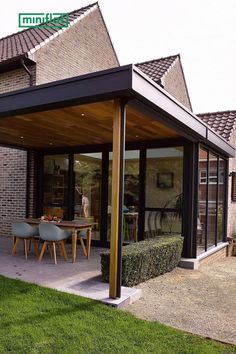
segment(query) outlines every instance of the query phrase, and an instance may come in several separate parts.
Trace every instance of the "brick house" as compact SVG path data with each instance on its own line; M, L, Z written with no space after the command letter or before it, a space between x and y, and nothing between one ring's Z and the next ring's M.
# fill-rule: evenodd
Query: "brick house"
M101 12L97 3L96 3L74 11L69 14L69 26L63 30L47 29L28 29L0 39L0 94L33 86L38 85L57 80L118 66L119 62L108 32ZM0 209L1 220L0 225L0 234L5 235L9 234L10 219L24 216L26 212L26 179L33 176L34 167L27 178L27 164L33 164L33 151L29 154L27 162L27 154L25 150L18 150L2 147L0 150ZM31 204L31 214L33 207Z
M97 3L69 13L70 27L62 31L38 29L28 29L0 40L0 116L0 142L17 150L2 147L0 152L2 156L0 168L1 186L1 196L0 207L1 217L0 234L9 234L10 219L27 216L39 216L43 213L59 213L66 219L73 219L81 214L81 192L86 191L91 202L90 212L99 224L94 233L94 242L105 247L110 243L111 176L112 153L114 138L112 125L117 116L125 121L125 109L127 114L127 131L126 135L124 204L132 211L132 222L127 221L126 234L128 241L141 240L153 234L182 233L185 239L183 255L187 258L196 258L207 250L226 253L226 201L223 197L227 187L227 166L229 158L233 156L234 150L226 140L193 114L179 54L172 56L120 67L119 63ZM207 207L210 211L208 227L198 227L199 200L203 225L202 202L197 196L205 189L217 197L217 210L207 202ZM204 168L199 180L198 168L206 160L205 153L214 173L210 174ZM162 224L158 218L163 208L168 222ZM129 102L124 106L123 98Z
M64 30L47 29L28 29L0 39L0 94L28 87L71 77L118 66L119 62L113 46L98 4L96 3L69 13L69 27ZM1 195L0 204L0 214L4 220L0 224L0 231L1 235L9 234L10 219L17 217L34 214L33 197L26 201L26 189L27 179L33 179L35 170L34 163L34 152L28 153L28 159L25 151L1 147L0 152L0 172L1 180L0 191ZM167 57L136 64L141 70L188 108L192 110L181 62L179 55ZM32 167L27 178L27 162ZM34 186L30 185L31 195L33 195Z

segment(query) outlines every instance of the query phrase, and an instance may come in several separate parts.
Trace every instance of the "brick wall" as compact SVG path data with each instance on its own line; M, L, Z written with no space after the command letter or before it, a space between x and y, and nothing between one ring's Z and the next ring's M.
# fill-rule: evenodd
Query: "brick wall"
M26 152L21 150L5 148L6 147L1 147L0 150L0 236L6 235L10 235L10 230L11 220L18 218L25 217L26 205L26 173L27 165Z
M19 68L21 69L12 70L4 73L0 73L0 94L2 93L9 92L20 89L25 88L30 86L30 78L29 76L23 68ZM35 83L36 77L36 66L30 66L29 68L33 75L33 83Z
M1 147L0 147L0 236L7 236L11 234L10 230L11 220L18 218L25 217L26 207L26 181L27 159L27 155L26 151ZM19 69L13 70L0 74L0 94L28 87L30 86L30 78L23 68ZM31 66L30 69L33 75L33 82L35 83L36 66Z
M119 64L116 57L107 32L102 19L99 9L96 9L87 15L74 25L63 33L41 48L37 53L36 85L83 74L93 72L118 66Z
M37 152L32 150L31 149L28 153L28 161L29 173L27 182L28 184L28 216L31 217L36 217L36 205L35 205L37 190L36 180L37 172Z
M227 258L227 246L223 248L217 252L216 252L209 256L205 258L200 261L200 265L205 264L211 264L217 261L225 258L226 256Z
M164 87L166 91L167 91L186 107L191 110L191 105L188 94L185 81L184 79L184 75L181 64L179 59L177 59L177 60L166 75L165 76L163 82L164 80Z

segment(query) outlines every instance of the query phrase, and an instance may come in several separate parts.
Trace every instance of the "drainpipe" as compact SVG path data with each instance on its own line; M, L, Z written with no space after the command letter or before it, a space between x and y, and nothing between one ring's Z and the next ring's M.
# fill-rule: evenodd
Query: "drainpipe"
M29 70L25 64L24 59L21 59L20 62L22 66L29 76L30 80L30 87L34 86L33 85L33 75L31 71Z

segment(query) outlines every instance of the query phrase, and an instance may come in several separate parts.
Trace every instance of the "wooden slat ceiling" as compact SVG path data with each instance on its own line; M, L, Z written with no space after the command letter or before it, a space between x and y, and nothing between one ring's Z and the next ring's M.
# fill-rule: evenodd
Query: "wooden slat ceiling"
M112 143L112 130L113 102L110 101L70 107L22 115L6 118L0 120L0 144L4 144L20 146L30 148L66 147L107 143ZM127 112L126 141L149 140L177 137L177 133L159 122L129 106Z

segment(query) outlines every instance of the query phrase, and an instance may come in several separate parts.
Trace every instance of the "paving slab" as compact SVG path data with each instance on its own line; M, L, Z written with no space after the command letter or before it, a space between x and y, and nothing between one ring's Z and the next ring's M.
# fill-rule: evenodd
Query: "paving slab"
M64 262L63 258L58 256L58 264L54 265L54 260L46 253L41 263L38 262L33 251L29 255L26 262L23 252L23 241L16 256L12 258L11 253L12 242L11 238L0 237L0 274L10 278L17 279L47 287L100 301L106 304L117 307L122 307L126 306L140 298L141 290L133 288L122 287L121 299L109 299L109 284L102 282L100 267L100 252L105 249L99 248L92 248L90 260L88 260L83 256L82 249L78 247L77 259L76 263L72 263L70 252L71 246L67 244L68 262Z

